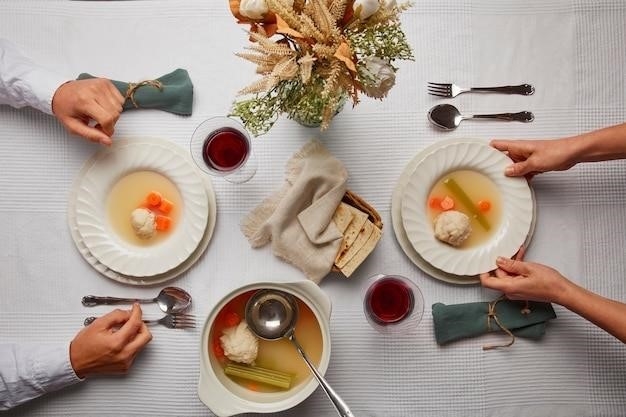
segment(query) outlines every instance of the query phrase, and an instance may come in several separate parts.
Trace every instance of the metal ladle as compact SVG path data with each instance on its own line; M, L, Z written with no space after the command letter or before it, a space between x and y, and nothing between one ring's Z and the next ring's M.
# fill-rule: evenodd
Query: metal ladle
M181 288L175 287L166 287L161 290L155 298L147 299L124 298L112 297L106 297L89 295L82 298L82 303L84 306L109 305L133 303L149 303L156 302L161 310L166 313L174 314L183 312L191 305L192 299L191 295Z
M292 342L322 388L335 407L341 417L354 417L349 408L323 377L310 361L295 337L295 328L299 313L297 302L291 294L277 290L258 290L247 303L245 310L245 319L248 326L253 333L261 339L270 340L275 340L286 338Z

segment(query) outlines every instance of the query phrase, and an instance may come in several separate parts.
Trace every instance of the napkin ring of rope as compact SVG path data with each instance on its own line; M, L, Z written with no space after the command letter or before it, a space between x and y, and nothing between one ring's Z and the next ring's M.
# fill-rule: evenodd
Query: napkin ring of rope
M497 299L489 303L488 302L487 325L488 328L491 332L491 322L492 320L497 324L500 329L510 336L509 342L501 344L484 345L482 350L491 350L496 348L500 348L509 347L515 343L515 337L509 329L502 325L497 316L496 311L496 307L497 303L505 299L505 296L502 296Z
M150 86L159 89L161 92L163 89L163 85L160 81L156 80L146 80L136 83L129 83L128 88L125 95L125 101L130 99L132 103L135 108L139 108L139 106L136 102L134 96L135 92L140 88L146 86Z

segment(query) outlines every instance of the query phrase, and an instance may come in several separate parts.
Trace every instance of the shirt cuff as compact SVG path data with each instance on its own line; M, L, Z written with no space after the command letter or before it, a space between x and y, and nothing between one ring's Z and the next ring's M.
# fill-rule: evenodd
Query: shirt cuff
M41 387L46 392L52 392L77 383L84 380L77 376L71 364L69 344L65 343L62 344L46 346L46 353L34 359L34 364L35 374Z
M29 104L30 106L43 112L52 115L52 100L58 88L65 83L73 80L71 80L43 68L34 68L29 77L32 90L34 96Z

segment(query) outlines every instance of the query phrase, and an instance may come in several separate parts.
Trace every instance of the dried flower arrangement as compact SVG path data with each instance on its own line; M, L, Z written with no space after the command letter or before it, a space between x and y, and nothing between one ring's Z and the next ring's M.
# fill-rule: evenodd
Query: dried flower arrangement
M267 132L282 113L307 125L319 125L323 131L327 126L349 96L354 106L359 103L359 93L378 99L384 98L395 82L396 67L391 64L396 60L413 60L412 51L401 28L399 17L411 4L397 4L395 0L230 0L231 11L240 23L249 24L251 44L239 56L257 65L256 72L263 77L238 93L247 97L234 103L231 114L240 118L248 130L255 136Z

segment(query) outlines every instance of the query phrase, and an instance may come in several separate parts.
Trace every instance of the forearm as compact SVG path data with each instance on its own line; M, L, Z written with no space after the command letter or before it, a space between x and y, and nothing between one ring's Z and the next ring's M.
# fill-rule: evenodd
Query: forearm
M72 368L69 357L69 344L51 345L29 345L1 344L0 349L0 410L10 409L32 399L80 381Z
M598 326L606 331L624 343L626 343L626 304L603 297L572 283L569 287L556 302Z
M607 160L622 159L626 158L626 123L621 124L582 134L568 139L571 143L574 156L574 163L585 162L593 162Z

